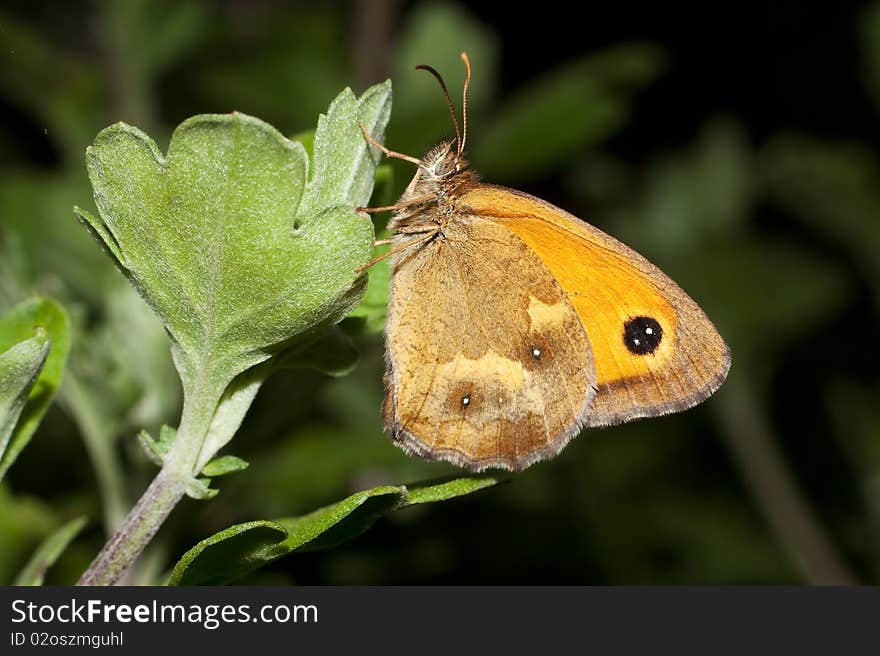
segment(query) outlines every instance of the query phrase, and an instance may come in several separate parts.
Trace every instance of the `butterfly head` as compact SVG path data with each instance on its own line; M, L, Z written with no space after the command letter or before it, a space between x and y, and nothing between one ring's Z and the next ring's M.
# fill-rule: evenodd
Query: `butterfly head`
M456 141L444 141L428 151L422 159L420 166L423 179L442 184L451 180L468 169L468 163L458 149Z

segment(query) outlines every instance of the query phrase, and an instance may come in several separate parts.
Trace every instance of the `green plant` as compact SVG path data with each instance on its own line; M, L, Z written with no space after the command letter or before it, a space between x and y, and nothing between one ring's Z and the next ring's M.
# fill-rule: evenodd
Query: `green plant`
M803 29L760 44L750 57L692 58L693 34L654 14L627 15L624 23L591 22L574 43L552 30L530 29L529 49L507 21L492 23L456 1L390 4L385 27L360 3L263 3L242 13L243 3L152 0L58 5L50 17L14 5L0 8L0 97L7 129L0 136L0 317L35 296L55 299L69 316L69 353L54 400L0 483L0 582L64 584L76 581L149 483L179 423L182 397L164 325L69 210L92 194L82 152L104 126L119 120L142 128L165 150L174 126L192 113L240 110L295 135L312 156L314 119L345 84L364 89L391 71L395 108L386 143L415 156L451 132L449 114L433 79L412 67L426 62L441 71L457 104L464 73L458 54L466 48L475 68L469 103L470 160L486 181L533 192L622 239L669 272L707 311L737 355L730 379L709 404L672 417L584 433L558 458L515 476L515 482L454 503L407 507L383 516L365 536L328 550L297 548L279 562L268 559L304 535L289 525L322 509L364 501L336 531L400 499L397 482L433 479L455 473L450 467L407 457L388 442L380 418L388 261L371 268L364 297L342 322L287 351L288 364L262 383L231 448L199 474L219 481L220 492L209 504L184 498L123 581L142 585L171 581L169 568L204 547L179 582L224 580L211 555L260 565L237 580L248 584L455 583L798 583L880 581L878 474L880 464L877 366L869 337L877 331L880 167L871 128L880 95L880 12L877 1L844 7L826 30L824 14L794 3L775 13ZM371 205L390 205L413 174L408 163L385 161L376 171ZM726 67L778 63L778 104L754 94L753 78ZM7 340L0 320L0 353L47 330L50 360L61 341L41 324ZM725 48L724 34L709 26L703 43ZM821 36L822 49L801 49L804 35ZM756 27L767 16L742 11ZM384 215L373 216L381 239ZM842 57L853 66L827 66Z
M263 381L280 368L308 365L336 374L349 369L354 352L334 325L359 303L367 281L355 271L372 254L373 224L353 208L369 202L378 158L360 134L359 123L381 138L388 120L391 101L390 82L372 87L359 98L345 89L319 120L312 144L311 160L301 142L288 140L268 124L243 114L195 116L176 128L165 156L144 132L121 123L102 131L87 152L88 169L101 219L78 207L77 217L99 240L111 258L161 320L171 340L172 356L181 381L184 403L179 428L164 427L156 440L144 431L140 441L161 470L80 580L81 585L112 584L121 578L183 496L208 500L218 492L209 486L212 478L243 469L248 464L235 456L217 456L235 434Z
M0 480L30 440L42 417L51 403L59 386L69 347L69 332L67 315L61 306L49 299L34 298L16 306L0 319Z

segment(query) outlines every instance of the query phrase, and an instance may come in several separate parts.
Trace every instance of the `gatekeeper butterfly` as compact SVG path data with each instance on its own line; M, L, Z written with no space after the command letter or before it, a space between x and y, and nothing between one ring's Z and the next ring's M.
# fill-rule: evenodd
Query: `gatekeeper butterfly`
M475 471L493 467L517 470L556 455L584 426L602 426L689 409L711 395L725 379L731 362L729 349L703 311L676 283L635 251L601 231L545 201L523 192L480 182L463 155L467 137L467 91L472 71L466 53L461 54L468 73L464 84L461 131L443 78L431 67L419 66L439 80L452 116L457 139L438 144L420 159L392 151L375 141L361 125L365 138L388 156L406 160L418 166L414 177L395 206L361 209L370 212L392 210L390 251L361 268L391 255L393 272L387 318L387 365L383 413L386 429L406 452L430 459L441 459Z

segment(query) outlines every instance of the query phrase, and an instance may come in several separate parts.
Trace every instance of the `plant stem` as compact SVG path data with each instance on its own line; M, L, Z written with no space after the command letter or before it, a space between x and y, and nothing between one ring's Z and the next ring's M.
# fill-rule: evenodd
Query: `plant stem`
M129 513L122 525L105 545L90 566L79 580L77 585L112 585L125 573L152 538L171 511L184 495L187 488L187 480L173 476L166 466L159 473L139 500Z
M165 459L164 466L80 579L76 585L113 585L124 575L156 533L169 514L186 493L193 481L200 452L225 385L220 386L204 385L200 381L213 379L207 375L198 377L195 385L184 385L184 406L180 424L174 444Z

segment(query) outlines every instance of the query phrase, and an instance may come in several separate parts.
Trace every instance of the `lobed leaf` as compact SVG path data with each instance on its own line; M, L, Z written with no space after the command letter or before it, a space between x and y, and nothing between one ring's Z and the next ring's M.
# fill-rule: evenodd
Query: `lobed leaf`
M174 341L176 362L184 378L207 366L231 379L319 326L336 322L358 302L364 286L355 269L371 256L372 222L354 212L354 205L368 202L378 154L370 151L357 126L361 121L381 139L390 111L390 83L384 83L356 98L349 89L342 92L320 119L314 140L314 155L309 176L309 159L303 144L288 140L268 124L243 114L203 115L188 119L175 130L166 156L141 130L121 123L103 130L87 152L87 163L100 219L79 208L76 215L96 235L163 322Z

